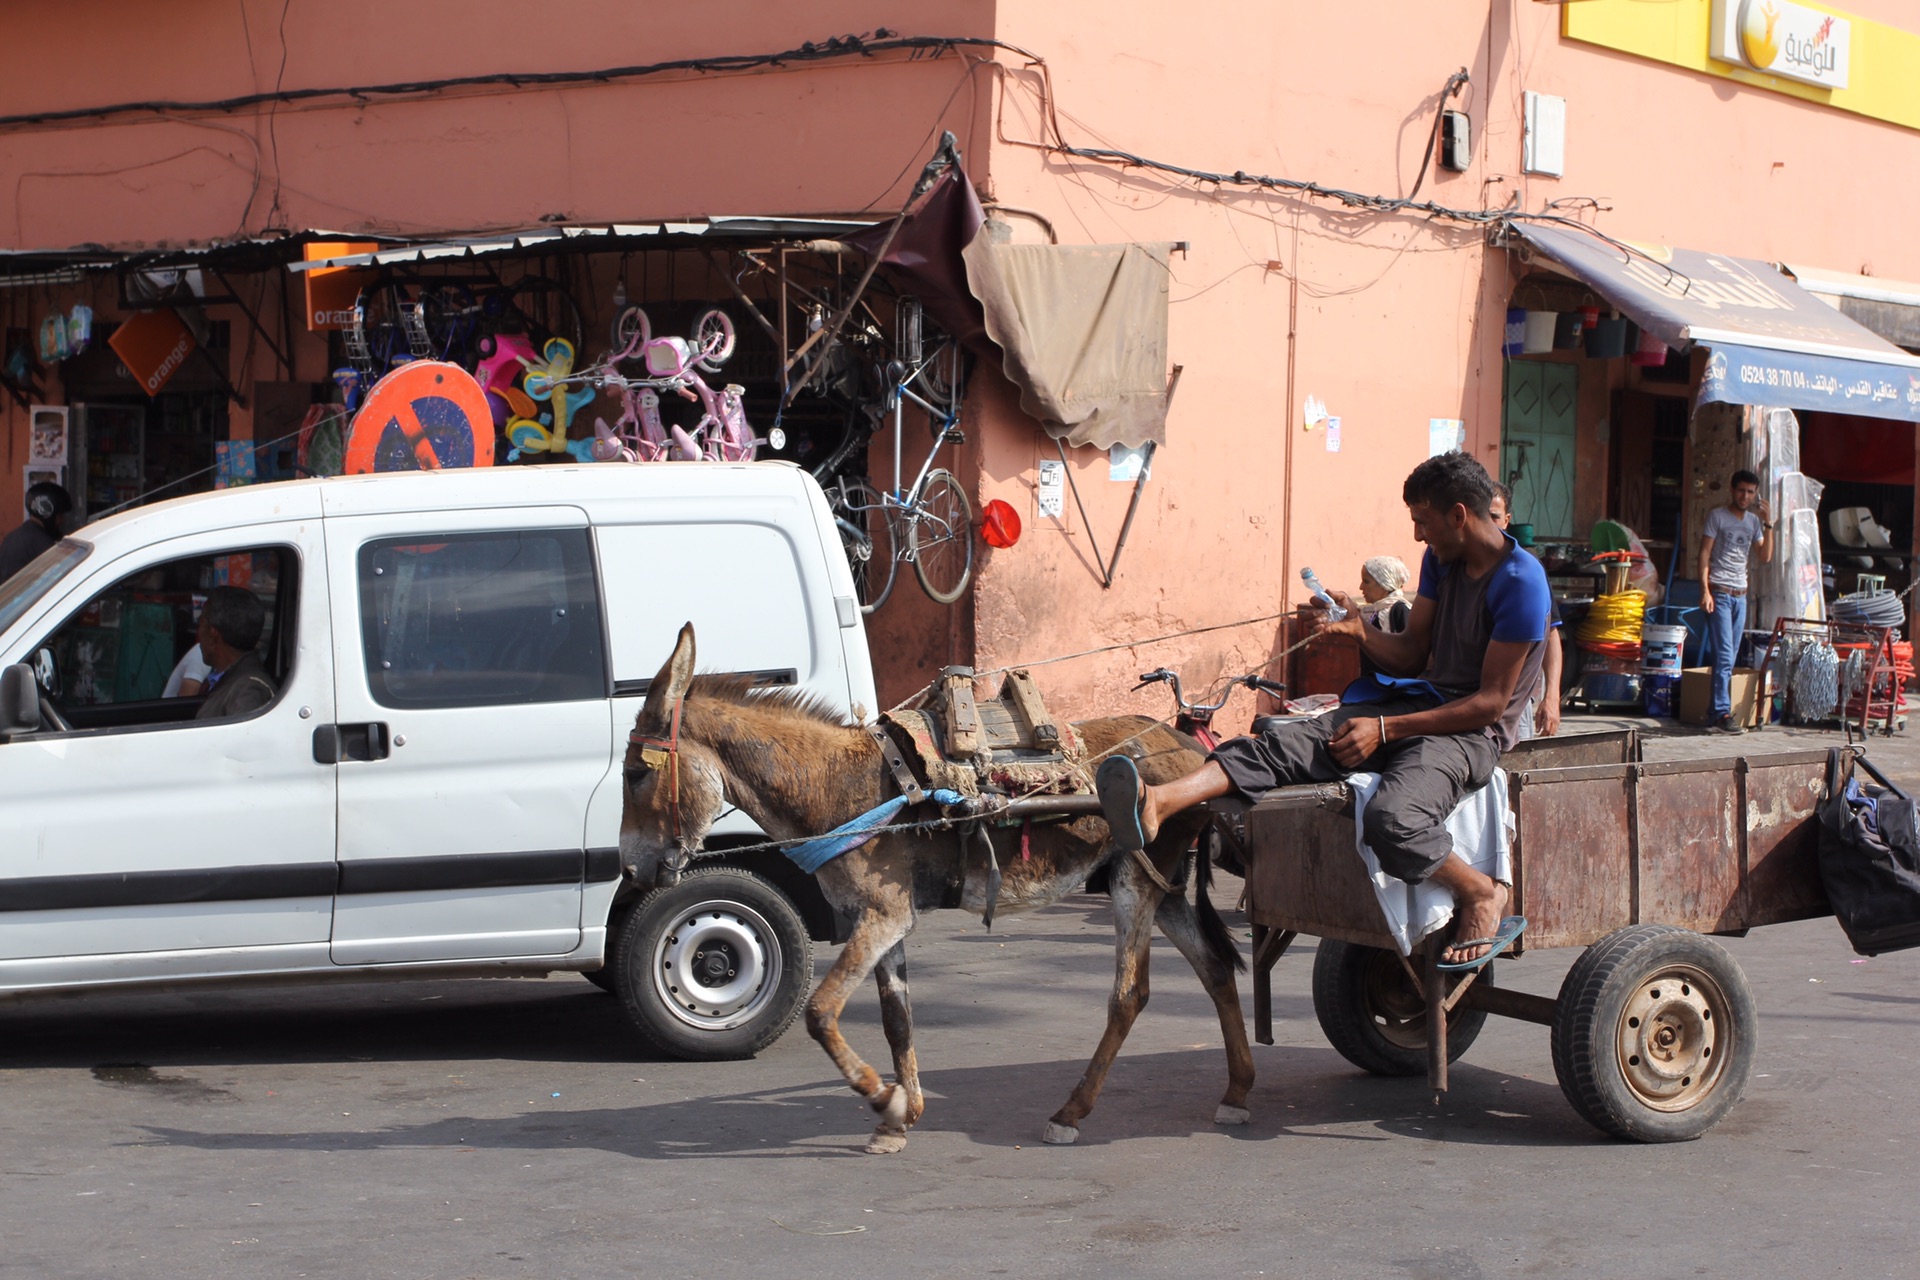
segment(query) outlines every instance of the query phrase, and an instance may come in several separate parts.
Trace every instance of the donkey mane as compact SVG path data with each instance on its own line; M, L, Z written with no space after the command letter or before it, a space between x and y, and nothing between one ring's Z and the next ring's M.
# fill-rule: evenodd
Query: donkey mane
M686 695L688 699L706 699L744 709L788 712L825 727L848 728L848 722L843 713L819 694L800 688L769 688L757 685L755 676L735 673L709 673L696 676L690 684Z

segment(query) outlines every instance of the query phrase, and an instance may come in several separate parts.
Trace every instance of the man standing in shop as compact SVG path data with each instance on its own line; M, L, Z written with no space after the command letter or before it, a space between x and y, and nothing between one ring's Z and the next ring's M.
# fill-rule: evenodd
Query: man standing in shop
M1731 675L1747 620L1748 570L1750 553L1763 563L1772 559L1773 539L1768 531L1771 521L1767 502L1758 498L1759 479L1753 472L1742 469L1731 474L1729 503L1714 508L1705 519L1700 553L1701 605L1708 615L1707 638L1712 679L1712 722L1720 731L1739 734L1744 729L1732 716Z
M0 541L0 582L4 582L58 542L62 534L61 522L74 509L71 497L61 485L44 481L30 485L25 494L26 521Z

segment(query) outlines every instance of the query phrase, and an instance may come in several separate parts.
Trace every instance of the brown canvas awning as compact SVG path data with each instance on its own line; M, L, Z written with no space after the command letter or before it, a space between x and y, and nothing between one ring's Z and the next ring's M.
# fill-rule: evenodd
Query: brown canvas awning
M904 219L881 263L901 289L919 296L928 314L980 357L995 360L1019 390L1022 408L1051 435L1075 446L1165 443L1169 243L1070 246L998 243L983 230L987 221L969 180L957 163L943 175ZM888 223L843 238L872 254L885 239Z

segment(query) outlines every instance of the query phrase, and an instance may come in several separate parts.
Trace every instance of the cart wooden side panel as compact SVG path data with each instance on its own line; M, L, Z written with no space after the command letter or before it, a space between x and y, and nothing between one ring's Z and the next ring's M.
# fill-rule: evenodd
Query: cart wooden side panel
M1622 742L1568 740L1507 757L1514 818L1515 910L1530 920L1523 947L1587 946L1630 924L1663 922L1706 933L1735 933L1757 926L1831 914L1818 874L1816 807L1824 786L1825 752L1798 752L1696 761L1639 763L1630 735ZM1374 893L1355 850L1351 806L1340 783L1273 792L1247 812L1249 918L1257 925L1378 947L1390 947Z
M1285 788L1268 794L1244 814L1248 850L1247 893L1249 919L1257 925L1383 948L1394 946L1383 925L1377 898L1356 850L1350 795L1342 782ZM1632 729L1540 739L1521 744L1501 760L1511 780L1520 776L1622 765L1639 759L1638 737ZM1605 809L1604 797L1588 797L1589 802ZM1519 867L1519 848L1516 842L1516 875Z
M1793 753L1755 757L1521 772L1514 780L1517 909L1529 918L1528 943L1536 947L1590 945L1617 929L1640 923L1670 924L1706 933L1734 933L1761 925L1830 914L1817 870L1815 810L1823 784L1825 753Z

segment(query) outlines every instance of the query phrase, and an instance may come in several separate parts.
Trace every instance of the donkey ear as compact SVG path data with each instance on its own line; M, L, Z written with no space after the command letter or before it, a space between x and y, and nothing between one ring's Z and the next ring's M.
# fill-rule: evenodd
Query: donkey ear
M683 625L674 650L651 683L641 717L652 723L665 725L674 703L685 697L694 675L696 656L694 627L691 621Z

